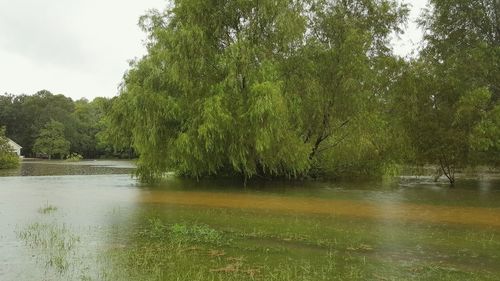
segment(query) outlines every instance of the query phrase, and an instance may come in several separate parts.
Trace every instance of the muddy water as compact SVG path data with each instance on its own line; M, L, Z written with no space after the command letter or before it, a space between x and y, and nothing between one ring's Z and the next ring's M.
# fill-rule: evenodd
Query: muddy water
M218 224L222 228L247 229L272 228L264 223L273 220L290 227L287 231L299 233L302 226L310 224L316 231L308 236L337 241L332 233L343 231L346 236L370 237L371 246L379 244L380 252L375 251L374 256L383 256L388 253L399 258L410 257L421 260L432 258L434 252L458 252L445 237L433 237L447 232L450 238L455 233L466 233L464 247L467 251L480 252L480 262L470 262L466 259L455 259L456 265L475 270L486 268L491 272L500 271L495 265L500 259L500 205L500 180L491 177L471 180L462 180L451 190L447 184L430 182L426 179L409 179L393 182L323 183L260 183L244 189L241 183L228 181L205 183L172 179L159 186L142 185L132 178L133 164L125 161L95 161L72 163L53 161L25 161L20 169L0 172L0 280L67 280L57 273L47 273L47 264L40 264L39 256L44 253L29 248L19 235L26 227L35 223L56 224L78 235L81 254L71 263L92 265L98 252L115 247L124 247L133 232L144 222L142 214L153 212L161 217L186 220L194 216L199 223ZM417 237L419 253L415 253L411 237L413 231L420 233ZM212 220L211 214L224 218L223 222ZM46 213L42 210L50 206L56 209ZM428 236L432 236L432 242L423 241ZM453 234L448 233L447 229L453 229ZM438 229L431 233L428 229Z
M429 223L447 223L466 224L482 226L500 227L500 209L496 208L438 206L433 205L390 202L366 202L355 200L343 200L308 198L289 198L281 196L256 195L248 194L216 194L208 192L161 192L140 193L140 203L178 204L222 208L236 208L270 210L282 212L291 212L305 214L315 214L336 215L374 219L405 220Z

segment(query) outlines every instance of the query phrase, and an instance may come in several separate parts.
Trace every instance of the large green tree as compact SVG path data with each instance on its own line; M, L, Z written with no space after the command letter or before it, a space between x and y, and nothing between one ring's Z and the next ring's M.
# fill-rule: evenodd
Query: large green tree
M478 157L478 153L494 154L493 159L500 157L498 146L498 125L494 125L498 119L498 104L500 96L500 42L499 3L494 0L461 0L457 1L441 0L430 0L430 9L425 12L419 22L425 31L425 44L419 59L411 63L400 80L401 94L399 102L400 115L404 119L404 123L413 145L417 162L424 164L438 164L442 173L454 184L455 173L458 168L473 164L477 160L486 160L482 157Z
M33 151L36 153L48 156L50 160L54 156L59 156L61 159L69 153L70 146L70 142L65 139L64 132L64 125L60 122L52 120L44 126L40 131L38 138L37 138L33 147Z
M148 55L133 64L125 78L124 87L109 116L110 128L126 138L117 140L123 143L131 142L140 155L138 173L144 179L154 179L170 169L192 177L221 174L241 175L245 178L256 176L280 176L293 177L307 175L328 160L323 153L342 141L344 129L367 122L365 109L380 98L379 79L383 69L378 62L390 57L389 36L404 20L407 10L393 1L297 1L291 0L225 1L179 0L174 2L172 8L163 12L154 11L142 18L141 25L148 34Z

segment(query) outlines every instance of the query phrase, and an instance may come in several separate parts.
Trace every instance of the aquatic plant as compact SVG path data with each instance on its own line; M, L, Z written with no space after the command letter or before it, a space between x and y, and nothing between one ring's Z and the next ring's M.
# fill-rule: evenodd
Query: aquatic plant
M48 214L56 211L57 209L57 207L53 205L49 205L47 202L45 206L39 208L38 211L39 213L44 214Z
M73 260L70 259L71 256L77 243L80 242L80 238L72 233L65 225L50 224L37 222L30 225L24 229L17 232L17 236L29 247L33 249L42 251L44 253L45 265L49 268L54 268L59 273L64 273L72 264Z

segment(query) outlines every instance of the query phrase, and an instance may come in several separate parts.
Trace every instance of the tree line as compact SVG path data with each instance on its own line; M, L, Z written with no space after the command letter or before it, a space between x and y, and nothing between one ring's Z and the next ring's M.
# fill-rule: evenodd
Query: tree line
M6 94L0 95L0 127L4 127L5 135L13 140L23 147L22 152L23 156L28 157L65 158L72 153L87 158L116 157L124 157L131 156L128 150L116 150L110 143L106 141L107 137L105 132L106 124L105 117L114 99L97 98L92 101L84 99L74 101L70 98L60 94L53 94L45 89L32 95L20 95Z

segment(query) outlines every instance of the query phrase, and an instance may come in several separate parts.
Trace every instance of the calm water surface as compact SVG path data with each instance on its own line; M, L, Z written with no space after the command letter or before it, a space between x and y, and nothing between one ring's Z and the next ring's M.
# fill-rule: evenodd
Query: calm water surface
M243 249L255 248L277 249L279 257L296 257L302 261L314 261L320 253L333 250L351 256L367 258L375 265L379 263L402 263L381 277L378 271L370 275L375 280L398 280L390 276L406 276L405 279L417 279L418 274L412 271L436 264L465 274L471 272L500 278L500 179L492 177L459 181L456 187L451 188L444 183L434 183L425 178L410 178L387 182L331 183L256 183L245 189L241 184L229 181L201 182L172 179L163 184L155 186L142 185L130 176L134 168L133 163L125 161L86 161L75 163L56 161L24 161L20 169L0 171L0 280L106 280L98 270L99 259L111 249L127 247L131 242L131 238L152 214L170 223L201 223L229 233L265 233L269 239L245 240ZM44 259L46 248L30 247L30 242L20 234L38 224L58 226L58 231L77 238L78 251L72 252L69 264L63 271L73 271L70 275L49 269L58 261ZM248 253L232 245L232 250L243 256ZM118 265L111 263L104 270L117 270ZM260 257L248 254L258 264ZM43 211L51 206L54 210Z

